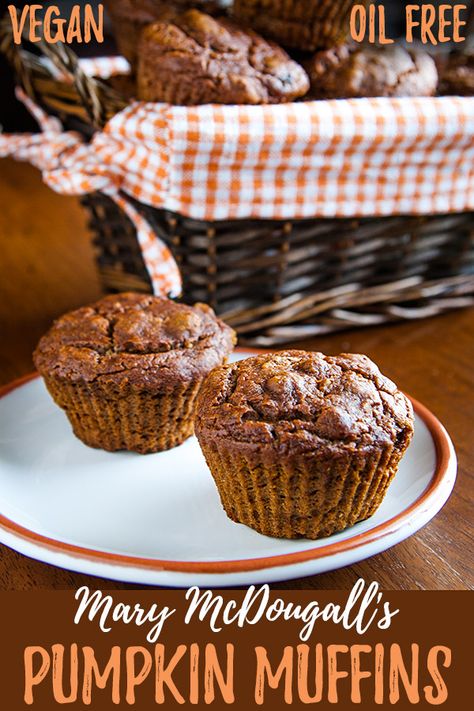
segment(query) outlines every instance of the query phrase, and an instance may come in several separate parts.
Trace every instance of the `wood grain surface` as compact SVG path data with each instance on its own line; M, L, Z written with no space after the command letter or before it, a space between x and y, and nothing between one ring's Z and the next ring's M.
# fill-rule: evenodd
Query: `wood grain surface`
M377 362L383 372L437 415L451 434L458 454L459 470L455 491L441 513L416 535L386 552L358 564L331 573L274 585L274 588L349 589L359 577L378 581L385 590L448 589L457 590L474 589L473 558L474 380L473 376L474 346L474 311L463 310L430 320L342 333L305 342L304 347L333 354L344 351L363 352ZM43 185L39 174L29 166L0 160L0 385L33 370L31 354L39 338L55 317L68 310L96 299L101 293L94 266L93 253L83 211L77 199L57 195ZM0 590L71 589L83 584L110 589L134 588L130 585L73 573L29 559L4 546L0 546Z

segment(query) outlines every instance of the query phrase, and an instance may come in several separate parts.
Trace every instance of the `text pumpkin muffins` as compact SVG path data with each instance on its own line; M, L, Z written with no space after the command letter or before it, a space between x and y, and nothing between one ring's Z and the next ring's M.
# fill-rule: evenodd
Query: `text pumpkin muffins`
M201 389L196 410L195 431L218 488L224 508L231 519L245 524L266 535L285 538L305 537L312 539L328 536L371 516L381 503L413 434L413 412L409 400L378 369L366 356L356 355L329 356L300 350L263 355L213 370Z
M57 320L39 343L34 355L35 364L55 402L65 410L76 436L88 445L112 451L124 449L141 453L161 451L178 445L192 434L195 400L202 381L213 368L223 363L232 350L235 342L235 333L216 317L208 306L199 303L193 307L177 304L165 298L130 293L109 296L96 303L69 313Z

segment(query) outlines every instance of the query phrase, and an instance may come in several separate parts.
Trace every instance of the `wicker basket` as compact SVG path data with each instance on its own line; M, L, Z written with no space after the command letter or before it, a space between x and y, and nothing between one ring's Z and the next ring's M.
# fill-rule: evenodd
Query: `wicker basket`
M188 302L206 301L239 332L241 341L256 345L273 345L337 330L436 315L450 309L474 304L474 213L427 216L407 216L355 219L309 219L292 221L242 220L211 222L200 221L135 202L135 206L172 251L180 268L183 280L183 299ZM39 58L12 42L10 22L3 22L0 45L15 67L19 83L32 99L50 113L59 116L66 127L78 130L88 137L128 103L104 81L88 77L83 73L73 52L66 46L41 44L35 46L69 79L58 80ZM105 288L110 291L136 290L149 291L151 287L138 245L134 225L111 199L102 194L92 194L82 200L90 215L90 226L94 232L99 270Z

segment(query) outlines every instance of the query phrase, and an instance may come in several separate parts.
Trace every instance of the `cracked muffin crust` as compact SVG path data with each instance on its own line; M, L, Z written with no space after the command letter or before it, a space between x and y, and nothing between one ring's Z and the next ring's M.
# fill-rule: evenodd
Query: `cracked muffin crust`
M280 43L285 46L302 50L313 51L317 49L331 47L345 41L350 32L350 14L355 3L354 0L234 0L234 15L241 21L250 25L256 30ZM363 0L357 4L368 4Z
M146 26L158 20L165 21L170 21L179 13L191 8L198 8L210 14L220 14L226 11L229 3L225 0L106 0L106 6L112 22L115 36L120 52L126 57L133 67L135 67L137 58L137 45L141 33Z
M333 357L302 351L288 351L280 353L266 354L214 370L203 384L198 400L195 431L217 485L225 511L234 520L246 524L267 535L290 538L301 537L315 538L330 535L372 515L380 504L413 434L413 413L411 403L379 370L366 356L345 354Z
M213 311L206 304L197 304L193 307L175 303L165 298L134 293L106 296L96 303L66 314L56 321L50 330L40 341L34 355L35 364L39 371L72 381L97 382L128 386L139 390L144 387L148 392L159 392L169 387L173 388L176 382L200 378L222 362L232 349L234 332L215 316Z
M196 394L205 376L215 367L223 363L232 350L235 342L235 333L216 317L211 309L202 303L192 307L176 303L161 297L130 293L108 296L96 303L66 314L56 321L39 343L34 355L34 361L56 403L66 411L76 435L88 445L109 450L125 449L142 453L167 449L180 443L191 434Z
M193 105L210 103L237 104L264 104L291 101L306 94L309 88L309 80L303 68L295 62L278 46L265 40L251 30L245 30L227 19L215 19L196 10L189 10L168 23L158 22L148 26L143 32L140 41L137 80L139 98L146 101L158 101L184 105Z
M438 74L434 60L425 52L412 50L408 51L399 46L359 48L355 45L343 45L326 51L318 52L307 65L311 83L311 93L314 98L337 99L337 98L431 96L435 94L438 80Z

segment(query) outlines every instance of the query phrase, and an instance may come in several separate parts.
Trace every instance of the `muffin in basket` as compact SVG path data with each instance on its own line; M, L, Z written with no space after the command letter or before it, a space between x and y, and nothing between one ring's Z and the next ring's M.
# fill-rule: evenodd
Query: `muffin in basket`
M265 40L250 30L245 30L227 19L215 19L196 10L190 10L175 18L172 23L158 22L148 26L142 33L139 45L137 79L139 99L185 105L213 103L232 104L264 104L290 101L307 93L309 86L309 80L303 68L295 62L278 46Z
M346 354L334 357L302 351L288 351L261 355L214 370L207 378L198 397L195 431L229 517L269 536L285 538L316 538L328 536L371 516L381 503L413 434L413 413L410 401L378 369L366 356Z
M331 47L345 41L350 33L350 15L356 0L235 0L234 7L234 13L237 19L248 24L257 31L275 40L285 46L303 50L313 51L317 49ZM368 4L363 0L359 4Z
M135 66L137 57L137 45L140 34L147 25L158 20L170 20L178 13L190 8L196 7L212 14L224 12L229 3L225 0L106 0L106 6L112 22L114 33L120 52L128 59L132 66Z
M210 308L200 303L193 307L177 304L165 298L130 293L106 297L92 305L77 309L59 318L39 343L34 355L34 362L55 402L65 410L76 436L90 446L112 451L125 450L146 453L169 449L181 443L192 434L195 400L202 381L213 368L223 363L232 350L235 340L234 332L216 317Z
M440 74L439 92L442 94L468 96L474 96L474 48L462 53L453 53L441 69Z
M433 96L437 90L438 74L434 60L424 51L406 50L401 46L378 47L358 47L354 45L342 45L332 49L318 52L306 65L311 82L311 93L314 98L330 99L345 98L374 97Z

